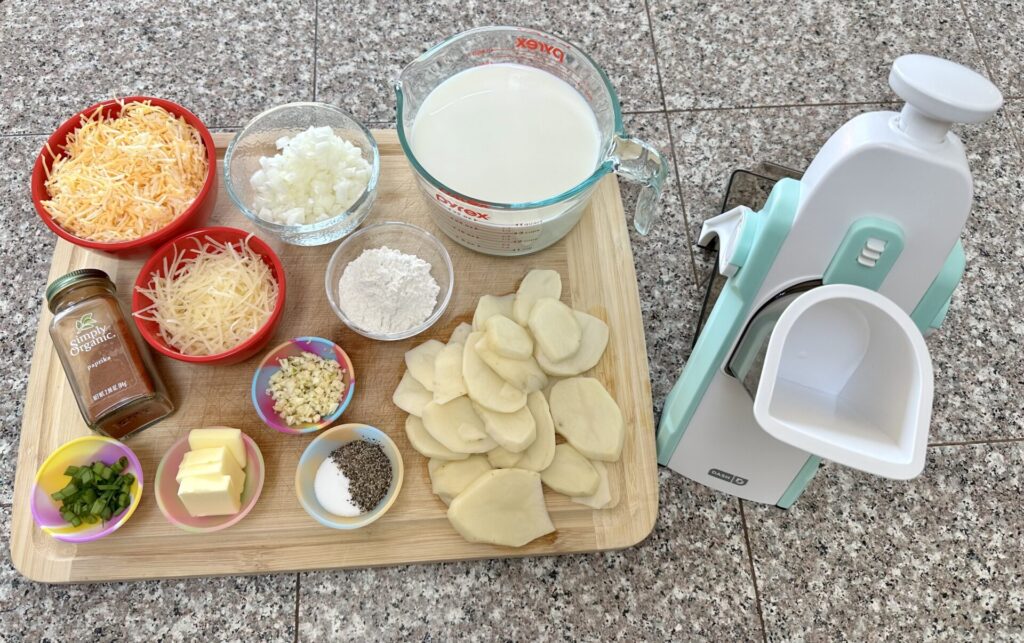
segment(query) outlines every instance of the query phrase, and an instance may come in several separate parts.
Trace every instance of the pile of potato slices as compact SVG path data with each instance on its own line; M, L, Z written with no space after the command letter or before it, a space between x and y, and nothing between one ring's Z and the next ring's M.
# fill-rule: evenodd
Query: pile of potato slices
M627 431L619 406L598 380L582 375L596 365L606 349L610 330L603 320L563 304L560 273L552 270L532 270L524 277L516 293L502 296L484 295L479 301L471 324L458 325L446 343L431 339L405 353L406 370L392 397L395 404L409 414L405 428L411 445L427 459L433 492L449 506L447 515L454 528L468 541L518 547L555 530L545 505L542 484L596 510L616 504L605 463L619 461ZM556 444L556 433L565 439Z

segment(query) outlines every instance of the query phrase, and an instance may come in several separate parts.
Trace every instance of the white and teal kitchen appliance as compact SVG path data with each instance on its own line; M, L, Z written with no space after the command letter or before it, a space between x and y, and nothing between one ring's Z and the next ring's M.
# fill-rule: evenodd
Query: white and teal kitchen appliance
M990 118L1002 105L1002 95L987 79L967 68L937 57L913 54L895 60L888 80L905 104L900 112L879 111L855 116L830 137L799 180L778 180L761 211L740 206L704 222L700 244L718 239L718 271L726 278L680 378L666 399L657 437L659 463L713 488L757 502L789 507L808 485L822 458L886 477L909 480L923 470L932 402L932 368L922 335L940 327L964 268L964 253L959 238L971 207L974 188L962 142L949 128L955 123L976 123Z

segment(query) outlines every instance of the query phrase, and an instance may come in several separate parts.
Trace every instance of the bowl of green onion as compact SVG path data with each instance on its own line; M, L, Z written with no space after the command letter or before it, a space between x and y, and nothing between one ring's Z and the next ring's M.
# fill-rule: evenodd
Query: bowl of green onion
M31 511L35 521L43 531L59 540L75 543L89 542L109 535L126 522L134 512L141 500L143 480L140 462L132 450L117 440L103 436L91 435L70 441L53 452L43 463L37 472L31 497Z

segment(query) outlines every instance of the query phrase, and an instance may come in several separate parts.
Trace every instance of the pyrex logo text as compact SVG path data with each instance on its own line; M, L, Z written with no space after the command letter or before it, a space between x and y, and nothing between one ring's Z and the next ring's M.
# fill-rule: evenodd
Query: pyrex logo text
M490 218L488 214L467 208L456 201L447 198L440 193L435 193L435 199L446 208L455 212L460 213L472 218L484 220L489 220Z
M522 48L534 50L539 50L545 53L550 53L558 62L564 62L565 52L559 48L532 38L518 37L516 41L516 48Z

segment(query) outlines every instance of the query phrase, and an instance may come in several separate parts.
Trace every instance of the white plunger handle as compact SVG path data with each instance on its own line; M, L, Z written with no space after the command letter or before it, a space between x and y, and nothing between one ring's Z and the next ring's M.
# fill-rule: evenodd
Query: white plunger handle
M907 102L900 115L899 128L912 138L927 142L942 142L952 123L975 123L989 119L1003 104L1002 94L989 80L969 68L945 59L923 54L912 54L899 57L893 64L889 78L890 87Z

